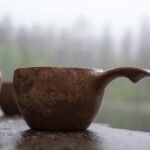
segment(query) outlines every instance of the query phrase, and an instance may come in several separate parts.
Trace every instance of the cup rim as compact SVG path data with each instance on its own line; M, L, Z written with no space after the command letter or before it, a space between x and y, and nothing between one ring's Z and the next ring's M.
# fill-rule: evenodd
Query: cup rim
M62 67L56 66L52 67L48 66L38 66L40 67L36 66L38 67L27 67L17 68L15 71L15 72L23 70L30 70L35 69L39 70L40 69L55 70L64 70L62 69L67 70L75 70L86 71L90 71L103 72L103 69L94 68L82 67Z

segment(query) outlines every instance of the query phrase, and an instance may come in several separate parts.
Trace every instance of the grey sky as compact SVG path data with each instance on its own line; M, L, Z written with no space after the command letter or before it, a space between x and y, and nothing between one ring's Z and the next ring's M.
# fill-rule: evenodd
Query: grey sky
M113 32L119 33L123 30L128 30L128 28L135 30L139 27L142 17L145 16L150 17L150 10L149 8L150 4L150 0L0 0L0 20L3 16L8 15L11 17L15 24L22 24L31 25L35 23L43 25L47 25L52 24L56 26L63 26L67 27L73 24L78 17L84 17L88 20L90 24L94 29L98 29L102 27L106 24L110 24L113 29Z

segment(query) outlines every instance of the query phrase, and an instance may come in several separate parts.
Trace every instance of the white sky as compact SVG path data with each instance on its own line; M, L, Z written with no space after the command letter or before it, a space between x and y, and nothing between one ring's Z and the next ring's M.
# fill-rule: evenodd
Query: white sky
M86 18L95 29L99 29L106 24L110 24L114 32L119 33L125 30L131 29L136 30L139 26L144 16L150 19L150 0L0 0L0 19L7 15L11 17L15 24L19 25L21 24L32 25L35 23L45 25L53 24L57 26L68 26L72 25L79 16Z

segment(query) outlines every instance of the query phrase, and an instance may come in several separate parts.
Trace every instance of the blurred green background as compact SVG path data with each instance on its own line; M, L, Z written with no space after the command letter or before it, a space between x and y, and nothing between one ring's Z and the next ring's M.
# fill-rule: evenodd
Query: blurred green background
M130 28L127 30L123 30L121 36L117 39L115 38L116 34L112 26L108 24L104 24L104 26L98 30L94 31L91 30L90 23L86 17L80 17L74 21L74 23L69 27L65 27L59 28L54 24L47 26L41 26L40 24L36 23L29 26L24 25L15 25L13 18L8 15L0 18L0 69L3 75L3 81L12 80L14 70L19 67L40 66L56 66L79 67L92 67L96 68L107 69L124 66L140 67L150 69L150 25L149 18L147 17L139 21L139 29L138 27L135 35ZM150 131L150 79L147 78L142 80L135 85L125 78L120 78L115 80L106 88L102 106L95 120L97 122L106 123L113 127L137 130Z

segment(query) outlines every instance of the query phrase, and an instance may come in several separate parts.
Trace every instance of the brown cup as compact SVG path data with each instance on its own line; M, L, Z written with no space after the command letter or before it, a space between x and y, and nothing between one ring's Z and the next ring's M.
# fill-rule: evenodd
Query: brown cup
M0 94L0 105L5 115L16 115L20 114L15 100L13 87L13 83L9 82L6 82L2 83L2 86Z
M78 68L69 68L47 67L34 67L32 68L23 68L17 69L14 73L14 86L16 98L17 103L24 118L27 123L31 129L40 130L70 131L74 131L85 130L89 126L96 114L100 106L106 85L111 81L117 77L123 76L128 77L131 81L136 82L142 78L150 75L150 70L127 67L112 69L107 71L103 71L98 69Z
M1 90L2 78L2 74L0 70L0 92Z

